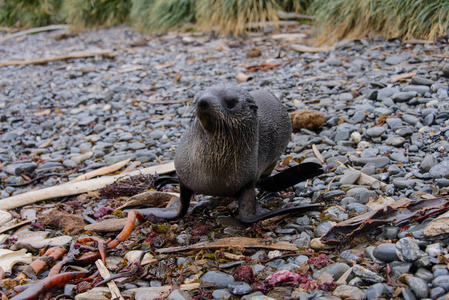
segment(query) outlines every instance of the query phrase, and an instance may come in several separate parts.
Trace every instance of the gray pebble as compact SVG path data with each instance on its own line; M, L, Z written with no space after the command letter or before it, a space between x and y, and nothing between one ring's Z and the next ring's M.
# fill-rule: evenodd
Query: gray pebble
M232 294L239 296L246 295L251 293L253 289L252 288L248 283L244 282L234 282L228 285L228 288Z
M350 268L348 264L342 263L334 263L316 271L313 273L312 278L315 279L319 278L323 273L328 273L333 275L334 276L334 280L336 281Z
M420 249L415 239L408 237L404 237L406 238L401 238L396 244L396 253L400 260L403 261L407 261L412 262L417 259L423 254Z
M421 299L422 298L427 298L429 293L429 289L426 281L418 277L411 276L407 276L406 275L405 280L407 284L414 293L415 294L417 298Z
M373 253L374 257L378 259L386 262L390 262L394 261L399 260L399 258L396 252L396 248L395 244L389 243L385 243L378 245L373 251Z
M204 274L201 278L201 282L203 283L207 282L212 283L214 284L216 288L226 288L231 284L235 282L235 280L233 276L220 271L208 271L208 272Z

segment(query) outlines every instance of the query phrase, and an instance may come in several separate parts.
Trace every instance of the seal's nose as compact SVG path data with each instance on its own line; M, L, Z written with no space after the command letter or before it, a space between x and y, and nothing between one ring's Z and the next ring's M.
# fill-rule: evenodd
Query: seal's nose
M207 109L209 107L210 97L204 96L200 97L197 101L197 107L200 109Z

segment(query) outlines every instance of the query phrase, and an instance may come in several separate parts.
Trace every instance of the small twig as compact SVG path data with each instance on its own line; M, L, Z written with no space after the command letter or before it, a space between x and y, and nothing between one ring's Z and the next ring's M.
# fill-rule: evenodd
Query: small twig
M151 99L145 100L136 100L138 101L147 102L145 103L154 104L163 104L161 105L168 104L176 104L180 103L189 102L194 100L194 98L187 98L189 99L173 100L165 100L167 101L161 100L149 100Z
M21 226L26 225L36 220L37 220L37 218L33 218L35 219L25 220L20 222L13 225L8 226L4 228L0 229L0 234L1 234L10 230Z
M62 30L66 30L70 28L70 26L69 25L61 24L54 24L56 25L52 25L34 28L17 32L6 36L1 39L0 40L0 44L6 41L25 35L37 33L45 31Z
M95 56L112 57L112 50L96 50L94 51L87 51L75 52L65 55L61 55L52 57L44 58L35 58L23 60L0 61L0 67L5 66L22 65L39 64L43 64L54 61L70 59L77 58L82 58L91 57Z
M312 148L313 152L316 157L322 164L326 164L326 160L325 159L321 154L315 144L312 144Z
M132 124L131 125L131 126L135 126L145 122L147 122L152 120L163 119L167 117L172 117L177 115L174 113L169 113L171 114L167 114L159 116L153 116L149 118L136 122ZM139 101L148 102L145 100L137 100ZM185 101L184 99L183 101ZM164 103L165 105L165 102Z
M107 284L111 293L111 299L119 299L124 300L124 299L114 281L113 282L112 280L107 282ZM106 280L111 277L109 271L104 264L99 258L95 263L101 276Z

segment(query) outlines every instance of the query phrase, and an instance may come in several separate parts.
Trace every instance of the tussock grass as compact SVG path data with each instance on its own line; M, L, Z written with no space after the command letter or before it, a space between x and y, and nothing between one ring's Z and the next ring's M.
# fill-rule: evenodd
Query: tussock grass
M313 1L314 0L283 0L285 1L280 0L279 2L281 9L287 12L303 13L303 14L307 13L308 10Z
M4 26L36 27L62 22L63 20L60 10L63 0L0 0L0 24Z
M449 26L449 0L360 0L356 1L348 0L315 0L310 8L315 17L315 21L318 28L318 33L317 40L318 44L331 44L339 40L347 38L360 38L372 34L380 34L388 38L416 38L434 40L439 36L447 33Z
M274 0L197 0L197 21L200 28L206 31L210 31L213 30L220 33L229 34L229 33L238 34L245 32L245 24L252 22L263 22L270 21L277 22L278 20L277 12L280 7L278 1Z
M182 27L185 24L194 22L196 13L195 6L196 0L134 0L132 6L130 19L132 22L133 26L142 31L151 32L164 32Z
M74 26L75 29L83 29L95 27L105 27L118 24L126 23L128 18L131 7L131 0L65 0L62 9L67 23Z

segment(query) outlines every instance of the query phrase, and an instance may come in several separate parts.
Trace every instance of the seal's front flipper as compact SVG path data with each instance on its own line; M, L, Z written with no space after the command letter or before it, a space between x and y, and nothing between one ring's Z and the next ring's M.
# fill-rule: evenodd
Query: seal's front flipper
M254 184L250 184L242 188L236 196L238 200L239 204L239 218L242 223L250 224L269 218L280 215L291 213L303 212L315 209L323 206L319 204L302 206L290 207L272 211L267 210L261 207L257 202L255 197L255 193Z
M195 192L187 188L180 180L180 199L179 203L175 203L171 206L166 208L147 208L137 210L144 215L149 214L153 214L158 217L168 220L172 220L177 219L183 217L187 213L190 203L191 198Z
M275 175L267 177L260 178L257 183L256 186L262 190L270 192L274 192L283 190L296 184L319 175L324 172L321 165L316 163L310 162L306 162L287 169Z

